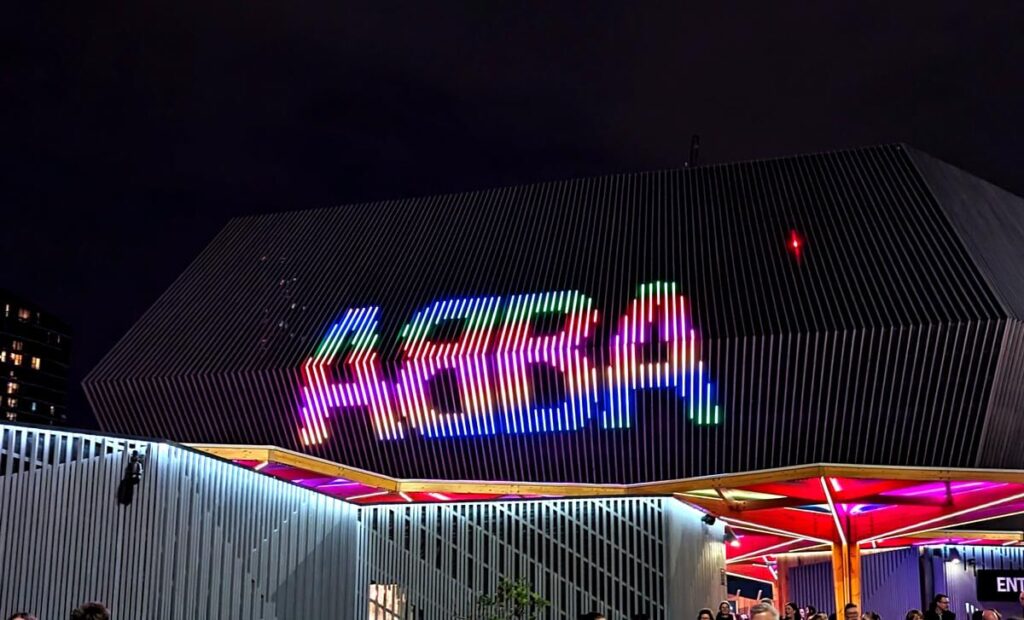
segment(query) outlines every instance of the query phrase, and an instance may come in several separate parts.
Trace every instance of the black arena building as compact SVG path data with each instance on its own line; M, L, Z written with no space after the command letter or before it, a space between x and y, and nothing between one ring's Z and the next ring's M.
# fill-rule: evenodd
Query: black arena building
M907 146L889 145L823 154L608 177L233 219L83 382L103 434L0 425L0 554L35 563L0 583L0 600L56 618L70 598L86 596L110 602L118 617L438 619L480 617L480 601L501 591L500 579L517 580L552 604L536 617L572 620L595 610L614 620L688 618L725 600L736 614L748 614L761 597L842 616L848 602L892 620L942 594L960 620L985 607L1015 615L1024 596L1008 588L1024 571L1024 201ZM102 557L112 569L82 574L67 557Z
M233 220L87 378L86 391L104 429L204 443L271 444L384 475L406 478L586 483L639 483L823 462L948 467L1024 467L1022 389L1024 374L1024 218L1020 199L911 148L893 145L817 155L580 180ZM428 437L394 395L390 407L404 435L388 438L374 430L369 399L343 408L322 402L325 438L308 446L301 437L303 367L348 309L375 308L379 383L393 392L399 382L403 325L435 302L499 298L490 339L473 362L489 373L476 388L494 401L472 415L490 425L482 433L457 426L444 436ZM536 429L513 429L499 393L512 382L497 377L502 333L514 295L577 292L592 301L596 315L590 335L576 342L596 384L583 396L591 402L570 428L542 418L567 400L570 376L549 359L524 372ZM633 414L627 425L603 425L612 399L608 370L619 371L610 349L640 284L673 282L695 336L697 364L717 411L695 420L690 399L679 390L626 384ZM443 417L465 413L470 399L451 367L425 379L426 406ZM429 326L426 340L456 342L470 329L470 316L450 314ZM567 313L558 311L523 318L535 339L564 329ZM626 376L643 364L670 358L669 344L637 344ZM353 382L353 367L343 362L351 342L340 342L326 384ZM675 369L684 384L699 370L685 362Z

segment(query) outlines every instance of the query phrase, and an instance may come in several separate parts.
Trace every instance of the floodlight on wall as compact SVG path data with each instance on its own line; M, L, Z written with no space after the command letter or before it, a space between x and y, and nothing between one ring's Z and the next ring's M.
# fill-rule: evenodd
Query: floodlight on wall
M724 542L729 545L733 547L739 547L741 543L738 537L734 532L730 526L726 526L724 536Z
M952 564L961 564L961 558L959 552L955 547L949 550L946 561Z
M703 523L709 526L713 526L717 520L716 517L710 514L706 514L700 519Z

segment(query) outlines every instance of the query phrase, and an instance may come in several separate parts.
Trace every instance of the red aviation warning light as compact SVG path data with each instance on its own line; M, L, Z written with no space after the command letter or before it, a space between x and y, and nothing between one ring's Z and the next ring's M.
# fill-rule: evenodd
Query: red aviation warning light
M794 229L790 231L786 246L788 251L794 256L798 264L801 262L803 252L805 248L805 242L801 234L796 230Z

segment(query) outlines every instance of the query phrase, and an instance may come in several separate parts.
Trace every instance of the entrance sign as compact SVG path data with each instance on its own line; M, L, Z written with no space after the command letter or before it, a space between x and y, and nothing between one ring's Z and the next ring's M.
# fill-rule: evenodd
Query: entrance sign
M1017 602L1024 591L1024 570L977 570L977 597L979 601L993 602L1002 601L1010 601Z
M398 440L414 432L424 437L435 438L578 431L598 416L601 429L630 428L635 416L635 396L639 391L666 390L685 400L686 417L696 425L717 424L722 418L698 350L698 332L687 322L686 299L677 294L675 284L656 282L639 286L639 296L628 305L608 343L607 365L599 369L587 355L587 345L600 318L590 298L576 291L439 300L419 310L400 331L398 370L388 379L378 352L380 307L347 309L303 366L299 434L304 445L322 444L329 436L327 420L333 413L361 412L369 416L378 440ZM556 375L565 397L555 403L539 403L532 379L539 370ZM443 375L455 381L460 411L442 412L433 404L438 378ZM541 333L534 325L538 318L558 319L558 331ZM456 339L439 336L440 326L456 323L461 329Z

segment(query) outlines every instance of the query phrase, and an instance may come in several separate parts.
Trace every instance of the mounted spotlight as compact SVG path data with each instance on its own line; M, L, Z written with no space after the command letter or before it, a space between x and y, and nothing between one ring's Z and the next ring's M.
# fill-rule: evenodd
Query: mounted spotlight
M739 539L730 526L725 526L724 542L728 544L733 547L739 547L740 543Z
M951 548L946 561L952 564L961 564L961 559L960 554L956 548Z
M700 519L703 523L709 526L713 526L717 520L716 517L710 514L706 514Z

